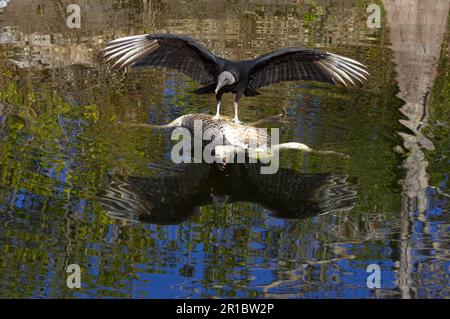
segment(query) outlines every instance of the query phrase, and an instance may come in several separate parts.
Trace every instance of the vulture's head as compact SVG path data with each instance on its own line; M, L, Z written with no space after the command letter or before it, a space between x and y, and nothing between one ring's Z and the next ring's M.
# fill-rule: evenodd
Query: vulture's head
M234 84L238 80L235 75L228 71L224 71L219 75L217 83L217 88L216 86L215 93L217 94L223 86Z

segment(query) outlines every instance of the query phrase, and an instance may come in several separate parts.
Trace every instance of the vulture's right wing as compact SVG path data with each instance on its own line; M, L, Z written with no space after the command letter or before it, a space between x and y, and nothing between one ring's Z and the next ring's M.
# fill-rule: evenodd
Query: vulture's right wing
M115 60L114 67L123 68L129 66L133 67L150 66L172 68L182 72L201 84L210 84L217 76L218 72L215 55L189 37L180 35L166 34L146 34L144 35L131 36L117 39L109 43L103 50L103 54L107 61Z

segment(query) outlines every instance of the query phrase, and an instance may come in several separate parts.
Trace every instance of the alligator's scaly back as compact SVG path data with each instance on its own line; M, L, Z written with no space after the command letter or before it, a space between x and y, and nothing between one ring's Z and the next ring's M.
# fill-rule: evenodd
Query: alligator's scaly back
M250 147L255 148L270 148L270 137L266 129L265 129L243 124L237 124L230 118L222 116L219 120L210 115L201 113L185 114L163 127L183 127L188 129L194 134L195 124L197 122L197 127L201 127L202 135L209 131L209 135L214 136L221 145L233 145L246 149Z
M312 152L324 154L332 154L348 158L348 156L344 154L332 151L318 151L312 149L305 144L297 142L291 142L272 145L270 136L267 129L244 124L235 123L231 118L222 116L219 120L210 115L202 113L193 113L181 116L169 123L164 125L130 124L136 126L163 129L167 128L173 129L178 127L187 129L195 136L196 127L198 127L201 135L199 138L206 138L203 142L215 144L215 150L216 156L227 158L234 153L244 152L248 155L261 158L264 157L271 157L280 150L287 149L294 149L307 152Z

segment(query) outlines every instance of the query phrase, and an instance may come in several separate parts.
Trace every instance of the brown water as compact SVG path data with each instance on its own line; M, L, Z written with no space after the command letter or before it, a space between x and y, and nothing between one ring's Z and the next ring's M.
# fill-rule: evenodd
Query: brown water
M421 4L407 10L390 1L378 2L383 9L381 29L369 29L366 24L368 1L278 1L276 5L266 1L203 1L198 3L167 1L85 1L81 4L81 29L68 29L65 22L67 2L9 1L0 14L0 297L60 297L112 297L183 298L187 297L310 298L339 297L358 298L449 298L450 119L449 104L448 2L438 0L432 9ZM280 128L282 141L300 141L318 150L331 150L349 155L350 159L295 151L282 152L280 172L272 176L260 176L256 167L233 166L223 174L207 165L174 165L170 159L170 132L139 127L118 126L117 122L164 124L185 113L215 113L215 96L190 94L199 85L176 71L153 69L112 72L98 54L108 41L129 34L168 32L191 35L216 54L235 60L250 58L282 47L293 46L319 48L348 56L367 65L372 76L365 88L349 89L300 82L284 83L261 89L262 96L241 99L240 118L249 122L285 112L283 121L270 124ZM66 288L66 266L75 263L82 268L82 289ZM381 289L368 289L366 267L372 263L381 266ZM233 115L232 96L226 96L222 104L224 114ZM152 211L151 217L141 218L144 211Z

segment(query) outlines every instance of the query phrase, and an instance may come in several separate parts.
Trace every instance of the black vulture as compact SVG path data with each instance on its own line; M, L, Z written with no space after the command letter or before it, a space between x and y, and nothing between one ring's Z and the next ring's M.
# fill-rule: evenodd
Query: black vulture
M354 80L363 83L369 74L364 65L352 59L331 53L309 48L284 48L253 59L235 62L217 56L188 36L171 34L145 34L120 38L110 42L103 51L104 56L108 61L115 60L113 67L123 68L128 66L135 67L151 66L172 68L180 71L187 75L204 86L194 91L198 94L215 93L217 102L217 112L214 118L219 119L221 97L225 93L231 92L235 94L234 102L235 112L234 122L238 122L238 101L243 96L253 96L261 94L256 89L279 82L300 80L326 82L336 85L356 84Z

